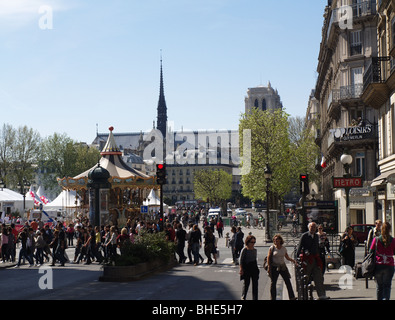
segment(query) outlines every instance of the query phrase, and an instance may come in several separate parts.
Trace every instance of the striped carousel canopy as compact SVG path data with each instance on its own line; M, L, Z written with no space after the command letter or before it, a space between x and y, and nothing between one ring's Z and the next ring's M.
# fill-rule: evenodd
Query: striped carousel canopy
M112 187L142 186L147 185L155 186L155 177L149 176L127 165L122 158L122 153L116 144L112 131L115 128L109 127L110 133L107 141L101 153L102 157L99 161L100 167L105 168L110 173L110 177L109 181L112 185ZM97 164L95 166L84 172L72 178L68 178L58 179L59 184L65 189L86 189L88 179L88 175L90 171L97 167Z

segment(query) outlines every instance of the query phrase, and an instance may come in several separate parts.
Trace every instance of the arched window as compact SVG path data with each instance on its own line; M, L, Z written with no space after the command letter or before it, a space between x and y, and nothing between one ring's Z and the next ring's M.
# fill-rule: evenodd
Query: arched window
M266 100L264 98L262 101L262 111L265 111L267 108L266 104Z
M259 103L257 98L254 103L254 107L257 108L259 108Z

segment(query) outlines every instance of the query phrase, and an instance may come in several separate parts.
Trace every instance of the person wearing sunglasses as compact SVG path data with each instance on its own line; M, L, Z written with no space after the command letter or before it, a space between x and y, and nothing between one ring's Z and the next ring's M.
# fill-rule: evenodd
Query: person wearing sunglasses
M288 294L290 300L296 300L292 285L290 280L291 276L288 269L284 259L290 261L295 264L297 262L288 256L287 250L285 246L283 246L284 242L282 236L278 234L273 237L273 245L270 249L268 254L272 256L268 258L268 273L271 279L271 288L270 286L271 298L272 300L276 300L277 292L276 288L279 275L281 275L285 283L287 288Z
M240 257L240 280L244 280L242 292L242 300L246 300L247 293L252 279L252 300L258 300L258 289L259 271L257 261L257 251L255 247L256 239L254 236L250 235L245 238L245 246L242 251Z

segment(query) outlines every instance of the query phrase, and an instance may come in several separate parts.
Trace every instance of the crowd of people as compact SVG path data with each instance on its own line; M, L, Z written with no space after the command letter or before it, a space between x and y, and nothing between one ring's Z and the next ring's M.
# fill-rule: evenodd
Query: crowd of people
M144 230L150 233L159 231L159 227L157 223L149 223L141 221L136 221L133 223L129 220L127 224L124 228L117 228L116 226L104 225L100 227L93 227L87 218L83 219L77 219L73 222L66 225L62 222L58 222L51 225L42 223L40 220L34 220L30 222L25 222L23 226L17 229L14 223L10 225L3 224L1 230L0 238L1 258L1 263L11 262L16 263L16 267L27 261L30 267L42 265L47 262L51 262L52 267L58 262L63 267L66 262L73 263L79 263L90 264L93 262L102 263L112 258L117 254L122 254L122 243L127 239L134 242L134 238ZM67 247L75 247L74 257L69 257L66 252ZM19 247L19 253L17 257L17 247Z

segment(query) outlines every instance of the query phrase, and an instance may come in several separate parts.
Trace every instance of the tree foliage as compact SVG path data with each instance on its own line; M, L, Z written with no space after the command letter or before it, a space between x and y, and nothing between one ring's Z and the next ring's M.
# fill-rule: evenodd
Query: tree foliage
M252 201L263 200L266 198L266 191L267 181L264 176L266 165L269 165L272 172L272 178L270 182L270 190L282 196L290 190L289 182L292 169L289 165L291 158L291 151L288 133L288 116L283 110L277 110L273 112L254 109L251 113L242 115L239 127L242 165L247 167L250 162L250 170L244 172L241 179L243 195L248 196ZM250 133L250 148L245 146L244 135ZM249 150L248 154L244 154L245 150Z
M319 151L318 146L315 145L313 136L306 127L302 118L290 118L283 110L267 111L262 111L258 109L253 109L251 113L242 115L239 126L242 166L246 166L250 169L243 173L241 180L243 195L247 196L254 201L266 199L266 189L267 183L264 173L267 164L272 172L272 178L270 182L270 190L278 195L282 197L299 184L299 176L301 173L310 175L310 181L318 180L318 173L315 169L315 164ZM250 147L243 145L246 143L245 138L247 134L251 136L250 143ZM248 154L244 154L246 150Z
M223 170L217 170L203 169L194 172L194 191L196 199L201 199L213 205L217 205L222 201L230 198L232 193L232 175L227 173Z

